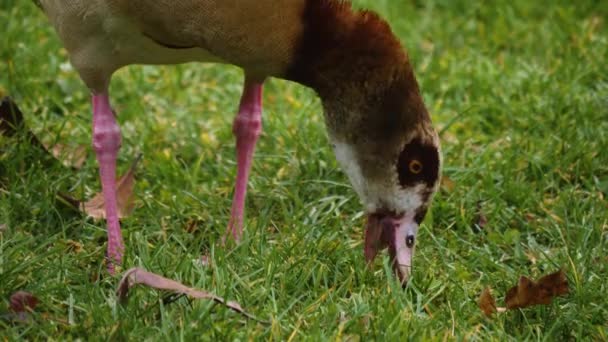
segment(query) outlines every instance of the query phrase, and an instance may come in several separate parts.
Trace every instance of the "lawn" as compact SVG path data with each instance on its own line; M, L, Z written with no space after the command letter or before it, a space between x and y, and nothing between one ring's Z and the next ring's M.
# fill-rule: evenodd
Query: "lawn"
M78 198L91 198L100 188L92 149L82 169L65 168L22 139L0 136L0 245L0 339L74 339L245 340L250 338L269 340L471 339L482 340L608 340L608 1L496 1L492 4L459 0L359 0L356 6L372 8L385 16L408 49L428 107L441 134L445 178L419 234L413 277L404 291L393 277L385 254L369 270L363 258L363 209L329 148L320 103L311 90L280 80L269 80L265 89L264 132L260 139L249 185L245 239L238 247L222 248L219 243L228 221L236 168L231 127L242 84L242 71L232 66L191 64L166 67L136 66L123 69L115 75L110 91L124 133L118 172L123 173L140 152L144 156L137 170L136 211L122 222L126 248L124 269L139 266L236 301L271 324L256 323L208 301L182 299L163 303L164 293L136 287L127 305L117 304L115 290L120 276L108 276L103 261L106 245L105 223L86 218L59 201L56 193L69 193ZM67 61L66 54L47 20L30 1L0 0L0 96L10 95L24 112L27 125L44 144L66 144L68 149L90 144L91 111L88 91ZM502 306L504 293L523 275L536 278L562 268L567 274L571 293L549 305L511 311L486 318L476 304L481 291L489 285ZM27 322L11 322L8 315L8 297L17 290L31 291L41 301ZM211 266L196 262L203 253L211 256Z

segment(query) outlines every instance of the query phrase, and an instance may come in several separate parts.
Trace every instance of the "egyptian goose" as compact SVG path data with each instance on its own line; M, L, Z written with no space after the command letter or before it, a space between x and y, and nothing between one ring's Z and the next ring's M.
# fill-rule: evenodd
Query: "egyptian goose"
M110 104L108 89L111 77L116 70L131 64L174 64L194 61L228 63L241 67L245 74L244 88L233 127L236 138L237 176L230 221L225 235L237 240L241 238L247 183L256 142L261 131L262 91L264 80L270 76L298 82L315 90L322 102L329 137L337 159L364 205L367 215L364 249L366 261L371 262L380 250L388 247L394 271L403 283L409 276L417 231L437 188L440 171L439 140L423 101L406 52L385 21L373 12L353 10L348 2L337 0L187 0L165 1L139 0L40 0L36 3L47 15L67 49L71 62L92 93L93 121L93 145L99 165L108 227L108 256L112 262L120 265L124 248L117 215L115 180L116 159L121 142L120 130Z

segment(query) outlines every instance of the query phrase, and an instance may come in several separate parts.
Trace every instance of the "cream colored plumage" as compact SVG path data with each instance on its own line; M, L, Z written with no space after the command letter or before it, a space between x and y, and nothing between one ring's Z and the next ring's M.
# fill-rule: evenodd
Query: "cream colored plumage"
M291 62L297 38L301 33L302 27L298 23L305 0L198 0L176 1L128 0L40 0L43 9L55 27L70 56L71 61L89 88L96 90L105 89L113 71L130 64L175 64L194 61L205 62L222 62L240 66L253 77L261 79L267 76L280 76Z

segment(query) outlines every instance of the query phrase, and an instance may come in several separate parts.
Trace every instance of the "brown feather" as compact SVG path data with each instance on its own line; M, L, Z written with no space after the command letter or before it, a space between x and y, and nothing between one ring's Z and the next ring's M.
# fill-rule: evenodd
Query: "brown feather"
M405 50L386 22L372 11L355 11L348 2L335 0L308 0L302 16L303 33L300 37L292 63L287 70L286 78L306 85L316 90L323 102L327 125L331 136L355 146L359 155L370 159L362 162L369 166L367 177L373 173L384 176L386 171L373 168L385 168L386 163L381 161L396 159L407 139L416 134L423 143L437 145L429 115L424 105L414 73Z

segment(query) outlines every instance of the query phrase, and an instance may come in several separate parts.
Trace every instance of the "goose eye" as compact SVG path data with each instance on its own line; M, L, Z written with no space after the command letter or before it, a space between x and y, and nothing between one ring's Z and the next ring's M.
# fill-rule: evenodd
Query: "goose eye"
M429 187L433 187L439 178L439 155L437 147L429 144L423 144L420 140L415 140L406 145L400 153L396 163L396 171L398 176L399 184L402 188L408 188L424 182Z
M422 164L419 160L415 159L414 159L409 162L409 171L413 174L418 174L422 172L423 166Z
M412 248L414 246L415 240L414 236L412 235L408 235L406 238L406 245L408 248Z

